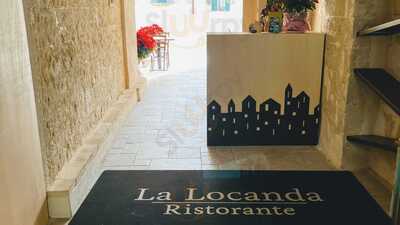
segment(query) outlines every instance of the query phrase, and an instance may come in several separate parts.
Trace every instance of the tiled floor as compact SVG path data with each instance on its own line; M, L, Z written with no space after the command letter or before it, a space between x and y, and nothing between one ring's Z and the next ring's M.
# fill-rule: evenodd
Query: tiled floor
M105 158L103 166L105 170L219 170L223 169L230 170L330 170L334 169L319 151L312 147L206 147L206 79L205 70L198 71L167 73L152 73L148 75L149 83L143 101L136 106L130 114L128 119ZM390 193L374 175L368 171L356 171L356 175L364 185L379 202L387 212L389 208Z
M239 147L207 148L206 143L206 111L206 76L204 71L195 71L175 73L162 73L149 75L149 84L142 102L131 112L127 121L104 160L104 170L145 170L149 169L156 170L190 170L211 169L276 170L282 169L291 170L324 170L332 168L320 153L312 147Z
M231 170L330 170L334 169L319 151L312 147L219 147L207 148L206 143L206 119L205 115L206 103L206 78L204 70L174 73L156 73L149 76L148 88L142 101L132 111L105 158L103 164L104 170L216 170L224 169ZM388 211L390 199L390 194L376 177L368 171L359 171L354 173L386 211ZM67 221L52 221L50 225L66 225Z

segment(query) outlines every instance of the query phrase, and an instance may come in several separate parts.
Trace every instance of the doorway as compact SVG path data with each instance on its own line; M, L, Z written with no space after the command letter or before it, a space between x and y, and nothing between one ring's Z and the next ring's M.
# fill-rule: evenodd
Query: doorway
M144 0L140 1L136 1L136 29L153 24L158 24L167 32L169 32L172 39L170 46L170 72L175 72L193 70L205 70L207 62L206 55L206 37L208 32L242 32L243 8L243 0L207 0L209 1L199 0Z

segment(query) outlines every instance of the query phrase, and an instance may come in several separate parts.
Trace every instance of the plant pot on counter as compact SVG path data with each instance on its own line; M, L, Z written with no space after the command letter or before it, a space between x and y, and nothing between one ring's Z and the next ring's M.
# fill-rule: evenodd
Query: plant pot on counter
M304 33L310 31L311 31L311 27L309 19L309 13L307 12L300 13L295 12L291 13L284 13L283 30L287 32L295 32Z
M270 12L268 18L268 32L275 33L279 33L282 31L283 25L283 18L284 16L282 12Z

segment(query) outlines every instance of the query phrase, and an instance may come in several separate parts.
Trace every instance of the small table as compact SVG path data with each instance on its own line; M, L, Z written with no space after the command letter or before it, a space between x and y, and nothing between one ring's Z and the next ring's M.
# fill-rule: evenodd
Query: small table
M391 220L351 173L342 171L183 171L106 171L100 178L70 223L70 225L198 225L349 225L392 225Z

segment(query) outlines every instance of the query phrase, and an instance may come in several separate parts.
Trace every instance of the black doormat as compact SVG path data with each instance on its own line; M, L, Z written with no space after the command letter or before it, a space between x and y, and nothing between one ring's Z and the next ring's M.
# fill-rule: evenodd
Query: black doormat
M387 225L392 224L390 219L350 172L322 172L288 171L284 172L272 171L106 171L100 178L72 220L70 225L198 225L367 225Z

